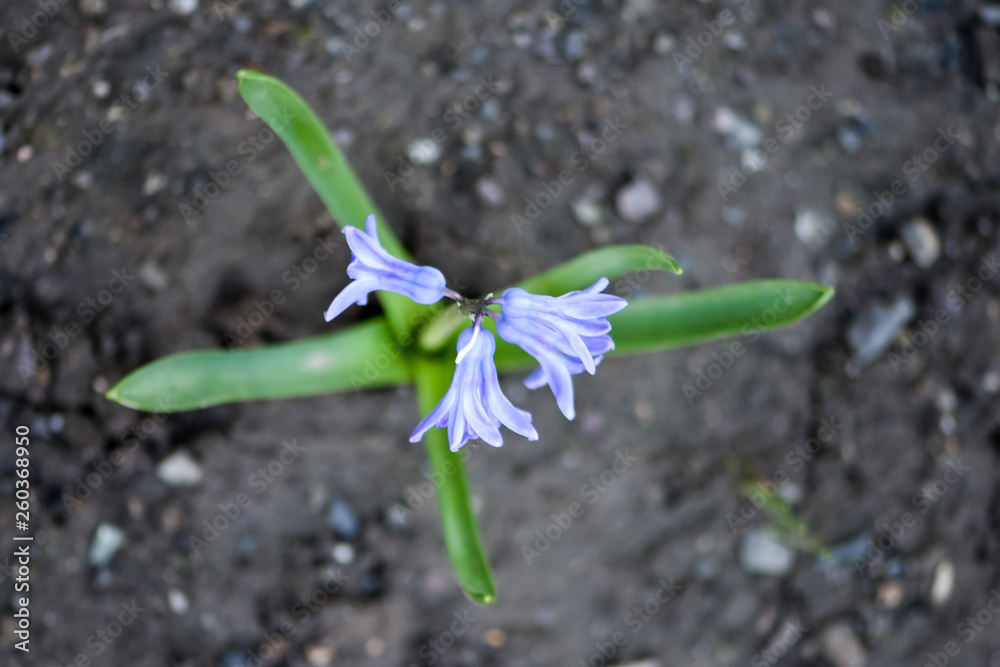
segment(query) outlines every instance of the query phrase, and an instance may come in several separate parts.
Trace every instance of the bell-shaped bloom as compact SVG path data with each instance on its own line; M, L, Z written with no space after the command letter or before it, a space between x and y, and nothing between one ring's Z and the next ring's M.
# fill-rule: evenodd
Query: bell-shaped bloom
M354 226L345 226L343 230L352 253L352 259L347 268L347 273L353 280L341 293L336 296L326 311L324 317L329 322L353 304L366 305L369 293L378 290L392 292L406 296L417 303L425 305L435 303L443 297L446 284L445 276L437 269L429 266L418 266L390 255L379 243L375 215L369 215L366 220L364 232Z
M519 346L539 362L540 368L527 377L524 384L533 390L547 384L551 387L561 411L571 421L575 416L573 390L571 375L585 371L593 375L602 355L615 347L610 335L611 325L606 317L627 307L627 301L619 297L600 293L610 284L606 278L602 278L589 287L557 297L531 294L519 288L511 288L504 291L498 301L501 305L501 313L497 322L497 333L507 342Z
M417 425L410 438L410 442L418 442L432 426L448 429L448 440L451 451L456 452L469 440L478 438L495 447L502 447L503 441L499 428L501 424L530 440L538 440L530 413L515 407L502 393L494 360L496 344L493 334L472 326L461 333L458 340L458 350L465 350L465 356L456 366L452 382L447 392L435 408Z

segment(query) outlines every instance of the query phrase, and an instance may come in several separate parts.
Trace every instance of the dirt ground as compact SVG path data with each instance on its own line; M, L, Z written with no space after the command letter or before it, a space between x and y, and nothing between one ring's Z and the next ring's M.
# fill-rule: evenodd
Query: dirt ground
M1000 219L1000 7L973 2L598 1L561 3L277 0L6 0L0 7L0 457L3 663L14 666L501 665L786 666L1000 665L1000 281L995 277ZM348 248L289 154L239 98L234 74L247 67L274 74L300 91L334 133L392 225L420 262L437 266L467 294L486 293L603 244L644 242L675 254L686 273L633 278L631 293L663 293L779 276L833 285L836 299L808 320L781 331L741 339L746 353L727 358L730 342L607 362L576 381L578 418L566 423L547 391L529 392L514 375L503 382L511 401L532 410L542 440L474 450L468 471L500 598L481 608L462 597L444 550L423 451L405 439L420 417L411 388L231 406L171 415L135 413L102 397L107 388L143 363L179 351L224 346L246 321L238 344L249 346L324 333L379 312L374 302L325 325L320 314L347 280ZM21 425L31 433L30 654L16 649L16 628L15 434ZM826 560L773 543L767 517L741 489L746 474L772 484L834 556ZM555 198L538 197L565 168L574 178ZM568 528L551 527L574 501L586 509ZM252 316L277 290L283 299L268 317ZM234 159L240 174L219 176Z

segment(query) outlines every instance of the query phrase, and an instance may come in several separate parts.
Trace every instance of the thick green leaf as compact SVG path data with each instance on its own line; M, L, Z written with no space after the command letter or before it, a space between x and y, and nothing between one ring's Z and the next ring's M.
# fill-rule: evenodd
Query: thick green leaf
M342 153L312 109L295 91L277 79L252 70L240 70L237 75L240 92L248 106L273 129L282 140L305 175L328 209L335 221L341 226L350 225L362 228L368 214L375 213L379 224L379 238L383 247L391 254L407 261L413 260L396 237ZM409 331L412 314L422 311L423 307L400 295L379 291L378 296L392 328L398 333Z
M655 248L641 245L621 245L606 247L588 252L515 285L535 294L560 295L570 291L586 288L603 277L613 280L627 273L646 270L665 270L680 274L682 270L678 263L669 255ZM469 319L460 314L456 308L452 307L443 310L420 334L419 343L421 350L430 353L438 352L455 343L457 335Z
M438 493L442 527L447 549L461 586L469 597L478 604L491 604L496 601L497 595L489 563L482 545L474 513L471 506L463 459L460 454L451 452L446 437L446 431L432 428L423 437L433 472L433 477ZM454 363L416 358L414 364L418 402L422 414L428 414L448 390L454 371Z
M811 283L783 280L765 280L744 283L720 288L641 298L632 301L627 308L610 317L615 349L606 356L618 356L684 347L739 334L754 335L792 323L807 316L824 305L835 294L831 288ZM498 339L495 359L499 371L512 371L536 367L537 363L521 350Z
M204 408L224 403L315 395L350 389L356 390L401 384L410 380L407 364L384 317L376 317L335 333L288 343L234 351L204 350L171 355L141 367L127 376L107 393L107 397L130 408L152 412L170 412Z
M675 259L661 250L649 246L639 245L620 245L605 247L584 253L571 260L516 284L515 286L536 294L559 295L574 290L584 289L603 276L611 280L630 272L644 270L662 270L682 274L682 269Z

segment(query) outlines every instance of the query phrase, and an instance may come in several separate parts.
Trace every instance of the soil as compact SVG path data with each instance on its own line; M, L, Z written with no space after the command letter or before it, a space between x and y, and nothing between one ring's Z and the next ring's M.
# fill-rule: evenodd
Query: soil
M514 3L132 0L13 0L0 5L0 388L4 664L41 666L470 665L792 665L1000 665L1000 618L989 608L1000 584L1000 282L989 272L1000 225L1000 22L997 6L971 2L784 3L767 0ZM250 346L317 335L379 313L374 301L326 326L319 315L347 281L348 248L285 148L247 110L236 89L236 71L249 66L276 75L302 93L335 135L390 222L419 262L436 266L467 294L489 292L596 247L622 242L661 246L684 264L684 276L637 276L622 288L636 294L673 292L776 277L830 284L837 296L817 314L785 330L741 338L743 353L729 359L730 341L605 363L576 382L578 419L567 423L546 391L529 392L514 375L503 380L508 397L531 410L542 438L473 451L468 470L500 601L484 609L463 598L445 554L433 497L408 514L392 510L426 491L425 456L405 438L419 418L412 387L232 406L168 415L138 413L106 400L102 393L137 366L179 351L217 347L279 289L283 300L240 344ZM15 649L15 435L18 425L31 430L30 654ZM777 485L811 535L836 549L832 559L759 547L770 519L743 493L746 474ZM202 475L192 486L170 486L155 471L179 451L191 455ZM654 186L653 213L630 210L616 196L636 181ZM360 518L358 534L334 534L326 515L337 498ZM125 541L106 563L90 552L101 525L117 527ZM597 225L578 222L570 205L583 200L602 213ZM340 244L327 261L303 264L328 237ZM539 197L564 169L573 179L554 198ZM555 524L575 501L586 510L565 530ZM409 151L440 128L446 137L432 151ZM868 361L857 350L880 333L889 335ZM767 163L734 172L757 146ZM894 303L907 314L895 326L881 309ZM604 143L594 142L610 121L622 130ZM628 455L637 459L620 473L603 474ZM228 524L211 542L210 523ZM233 159L241 173L219 176Z

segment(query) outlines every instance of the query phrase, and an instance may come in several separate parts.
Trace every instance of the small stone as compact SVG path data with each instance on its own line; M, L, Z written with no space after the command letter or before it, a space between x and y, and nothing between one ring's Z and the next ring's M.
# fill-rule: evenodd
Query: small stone
M353 562L355 555L354 549L350 544L344 543L337 543L332 550L332 557L334 561L341 565L347 565Z
M191 456L187 451L179 450L166 458L157 465L156 475L168 485L174 487L182 487L193 486L199 483L203 476L202 468Z
M851 627L845 621L827 628L820 637L823 654L837 667L863 667L866 657L865 652Z
M567 60L572 61L576 61L582 59L585 53L586 41L585 34L580 31L572 31L567 33L564 48L564 53Z
M813 250L820 250L825 244L829 238L833 228L833 224L829 217L812 209L800 209L796 212L794 227L796 235L803 244Z
M880 585L877 592L877 600L879 605L886 609L894 609L898 607L902 600L904 592L902 585L897 581L887 581Z
M344 501L339 499L335 499L331 503L327 516L327 523L341 539L352 540L356 538L360 532L360 521L355 511L349 504Z
M16 154L16 157L19 163L24 163L30 160L33 155L33 150L32 146L28 145L24 145L19 148Z
M600 224L603 220L603 212L599 204L591 200L585 198L576 200L571 205L571 209L574 216L579 223L585 226L595 226Z
M742 208L729 206L726 206L721 209L721 217L726 224L735 227L743 227L745 223L747 215L745 211Z
M176 13L182 15L191 15L198 7L198 0L169 0L169 8Z
M319 644L315 644L307 647L305 652L306 658L310 664L316 667L325 667L332 663L334 655L334 649L328 646Z
M712 130L727 136L735 143L737 149L741 150L757 146L764 138L762 130L749 120L737 114L730 108L724 106L717 109L712 120Z
M1000 389L1000 373L994 371L990 371L983 376L981 382L982 389L989 394L996 394Z
M741 565L748 572L773 576L783 576L789 573L794 565L795 559L795 553L793 549L781 542L773 530L765 528L756 528L748 531L743 539L739 555Z
M169 285L169 276L159 266L152 261L149 261L142 266L139 271L139 278L143 285L155 291L159 291L165 288Z
M940 255L941 251L941 245L940 240L934 228L929 221L922 217L915 219L904 226L901 233L902 240L915 263L922 268L928 268L934 264Z
M840 126L837 131L838 140L843 150L849 154L855 154L861 149L863 142L861 134L855 128L848 126Z
M187 612L189 605L188 601L184 593L177 589L170 589L167 594L168 604L171 610L176 614L181 615Z
M125 542L125 533L115 525L107 523L103 523L98 526L93 539L89 553L89 563L96 568L104 568L109 565L114 555Z
M616 206L619 214L626 222L637 223L641 222L660 210L662 203L658 192L650 182L644 179L638 179L630 183L617 192L616 199Z
M1000 27L1000 5L985 5L979 8L979 18L987 25L993 27Z
M105 0L81 0L80 7L81 12L85 14L94 16L102 14L107 10L107 4Z
M858 363L867 364L874 360L886 351L898 333L915 315L915 306L908 296L900 296L892 305L870 304L856 317L848 329L846 338Z
M654 52L660 55L664 55L673 51L677 44L677 41L675 37L669 33L663 33L661 32L656 35L653 42L653 48Z
M948 601L953 593L955 581L955 568L953 563L947 559L943 559L936 565L930 597L933 605L938 606Z
M111 86L106 80L97 80L91 83L91 91L94 96L99 99L102 99L106 97L110 94Z
M506 643L508 638L506 633L502 630L498 628L490 628L484 634L484 639L488 645L494 648L502 648Z
M429 165L434 164L440 159L441 153L441 148L433 139L427 138L413 140L409 145L408 150L408 156L411 162L416 165Z
M727 31L723 36L723 45L727 48L734 51L744 51L747 47L747 41L745 37L741 32L735 31Z
M653 0L626 0L622 12L622 18L628 22L632 22L652 16L655 12L657 3Z
M475 185L476 192L481 201L487 206L491 208L497 208L502 206L506 201L506 195L504 189L497 180L489 176L484 176L477 181Z
M150 172L145 179L143 187L143 194L146 196L150 196L162 190L168 184L168 179L166 175L155 172Z

